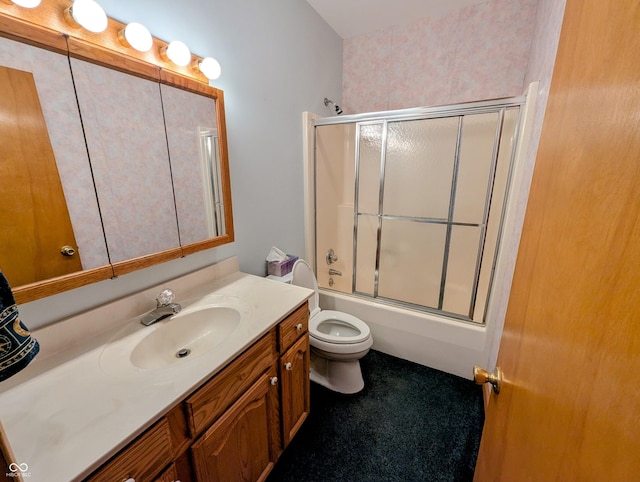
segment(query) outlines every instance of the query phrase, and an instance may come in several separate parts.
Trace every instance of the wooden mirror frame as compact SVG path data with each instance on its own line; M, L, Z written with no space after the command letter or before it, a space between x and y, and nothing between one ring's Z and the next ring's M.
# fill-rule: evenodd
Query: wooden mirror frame
M177 66L162 57L159 51L169 43L153 37L153 46L148 52L142 53L122 45L118 39L118 34L126 25L109 17L107 30L98 34L72 27L65 20L64 11L73 3L69 0L45 0L39 7L28 9L0 1L0 36L87 61L215 99L221 166L220 179L223 195L225 226L225 234L217 237L155 253L21 286L14 287L14 296L18 304L35 300L158 264L234 241L234 234L223 91L209 86L208 79L194 66L203 58L192 55L192 63L184 67Z

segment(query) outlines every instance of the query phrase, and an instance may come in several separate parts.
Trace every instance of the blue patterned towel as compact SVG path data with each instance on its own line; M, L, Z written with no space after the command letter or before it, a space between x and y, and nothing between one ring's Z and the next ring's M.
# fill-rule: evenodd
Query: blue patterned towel
M39 351L39 345L19 318L18 310L9 284L1 270L0 272L0 382L12 376L27 366Z

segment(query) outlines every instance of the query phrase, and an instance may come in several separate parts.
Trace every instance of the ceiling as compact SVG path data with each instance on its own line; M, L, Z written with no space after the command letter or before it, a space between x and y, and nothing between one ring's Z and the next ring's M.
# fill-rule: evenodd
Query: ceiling
M336 32L343 38L349 38L387 27L408 23L422 17L442 15L450 11L473 4L483 3L489 0L306 0Z

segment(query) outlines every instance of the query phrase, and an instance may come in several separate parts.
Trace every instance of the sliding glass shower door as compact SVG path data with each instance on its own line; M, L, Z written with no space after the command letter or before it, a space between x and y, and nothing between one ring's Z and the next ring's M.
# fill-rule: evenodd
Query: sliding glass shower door
M320 286L417 309L434 312L465 321L483 322L499 240L501 221L505 203L520 109L519 105L488 105L463 107L454 106L421 116L377 118L349 123L316 126L316 191L317 275ZM325 254L333 248L339 260L331 263Z

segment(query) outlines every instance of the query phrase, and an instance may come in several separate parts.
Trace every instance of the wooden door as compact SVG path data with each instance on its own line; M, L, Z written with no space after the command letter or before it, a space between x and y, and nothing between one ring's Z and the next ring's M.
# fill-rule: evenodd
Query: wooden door
M506 378L500 395L491 395L475 475L475 481L640 481L640 0L568 0L555 68L498 361Z
M282 390L281 397L281 410L283 441L283 447L287 446L308 416L310 409L310 402L309 361L310 357L309 350L309 339L306 333L280 358L281 386Z
M0 204L0 268L14 287L78 271L82 268L54 155L32 73L0 66L0 178L4 194ZM69 245L77 252L74 256L64 256L61 252L61 247Z

